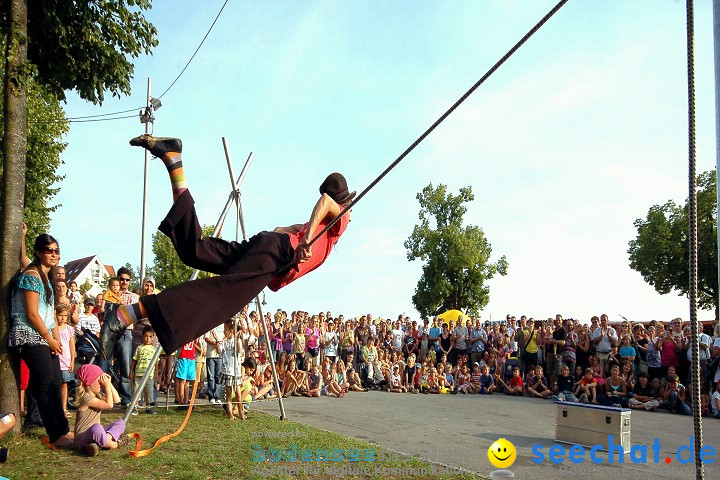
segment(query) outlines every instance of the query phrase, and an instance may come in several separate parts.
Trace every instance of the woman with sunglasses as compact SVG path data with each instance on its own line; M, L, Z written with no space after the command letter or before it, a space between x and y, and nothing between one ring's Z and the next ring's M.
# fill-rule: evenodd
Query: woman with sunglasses
M49 278L50 269L59 263L60 251L57 241L49 234L41 234L36 239L33 250L33 259L27 267L23 269L13 282L11 296L11 327L8 337L8 345L13 353L27 364L32 379L29 385L29 391L37 402L39 411L50 442L57 447L70 447L73 442L73 435L70 431L68 420L65 416L61 396L61 372L58 356L62 351L58 329L54 315L54 297L53 286Z

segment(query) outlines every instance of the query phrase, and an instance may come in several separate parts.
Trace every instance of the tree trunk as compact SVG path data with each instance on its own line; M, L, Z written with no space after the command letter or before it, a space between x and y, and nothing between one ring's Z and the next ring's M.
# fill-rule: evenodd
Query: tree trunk
M15 374L8 360L7 337L10 326L10 318L7 299L10 289L10 281L19 268L20 245L24 203L27 142L27 130L26 89L27 75L23 73L27 67L27 0L10 0L7 15L9 22L6 42L7 48L6 55L3 116L4 122L3 155L3 176L1 188L0 221L0 397L0 411L15 412L19 421L19 397ZM20 422L14 428L18 432Z

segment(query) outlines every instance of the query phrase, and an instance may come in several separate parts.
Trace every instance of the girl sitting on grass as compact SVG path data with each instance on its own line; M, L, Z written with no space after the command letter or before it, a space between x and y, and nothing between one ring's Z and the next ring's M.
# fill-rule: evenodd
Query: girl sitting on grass
M112 384L110 376L104 373L96 364L85 364L78 369L77 376L81 381L83 389L81 398L78 404L75 427L75 448L89 456L94 456L98 454L100 448L115 449L128 444L128 436L124 434L125 428L125 422L122 418L114 421L107 428L101 427L100 416L102 411L111 410L120 400L118 392ZM101 393L101 387L105 391L105 395Z

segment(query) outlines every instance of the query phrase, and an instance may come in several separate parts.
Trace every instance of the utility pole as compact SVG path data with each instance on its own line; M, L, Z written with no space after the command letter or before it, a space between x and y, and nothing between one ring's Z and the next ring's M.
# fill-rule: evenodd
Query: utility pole
M716 142L716 187L718 184L718 172L720 172L720 0L713 0L713 33L714 55L715 91ZM720 278L720 229L716 228L717 232L718 278ZM716 206L716 219L720 219L720 188L716 188L717 201ZM715 308L716 323L719 321L718 316L718 307ZM720 299L717 299L718 305L720 305Z
M148 172L150 156L149 151L145 149L144 156L143 192L142 209L141 243L140 266L140 277L139 282L143 281L146 273L145 269L146 265L145 257L146 245L147 206ZM148 76L147 87L147 93L146 106L145 110L140 112L140 122L145 124L145 134L149 134L151 129L151 125L154 125L154 117L153 112L162 106L161 100L151 97L151 78Z

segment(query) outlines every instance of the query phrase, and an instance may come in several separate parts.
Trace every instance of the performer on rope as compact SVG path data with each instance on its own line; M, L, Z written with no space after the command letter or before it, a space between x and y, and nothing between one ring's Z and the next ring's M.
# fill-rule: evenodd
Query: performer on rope
M139 303L121 306L107 313L101 331L102 356L111 357L116 339L130 325L142 318L148 318L165 352L172 352L230 318L254 298L266 287L276 291L320 266L325 260L350 222L350 211L344 215L310 247L308 246L318 228L322 229L352 201L357 192L349 192L345 178L339 173L331 173L320 186L320 197L314 207L308 223L275 228L272 232L263 231L240 243L209 237L203 237L194 206L194 202L186 183L181 159L182 143L180 139L157 137L145 134L131 140L130 145L143 147L164 162L170 177L174 203L158 229L169 237L180 258L186 265L218 276L190 281L168 289L156 295L142 296Z

